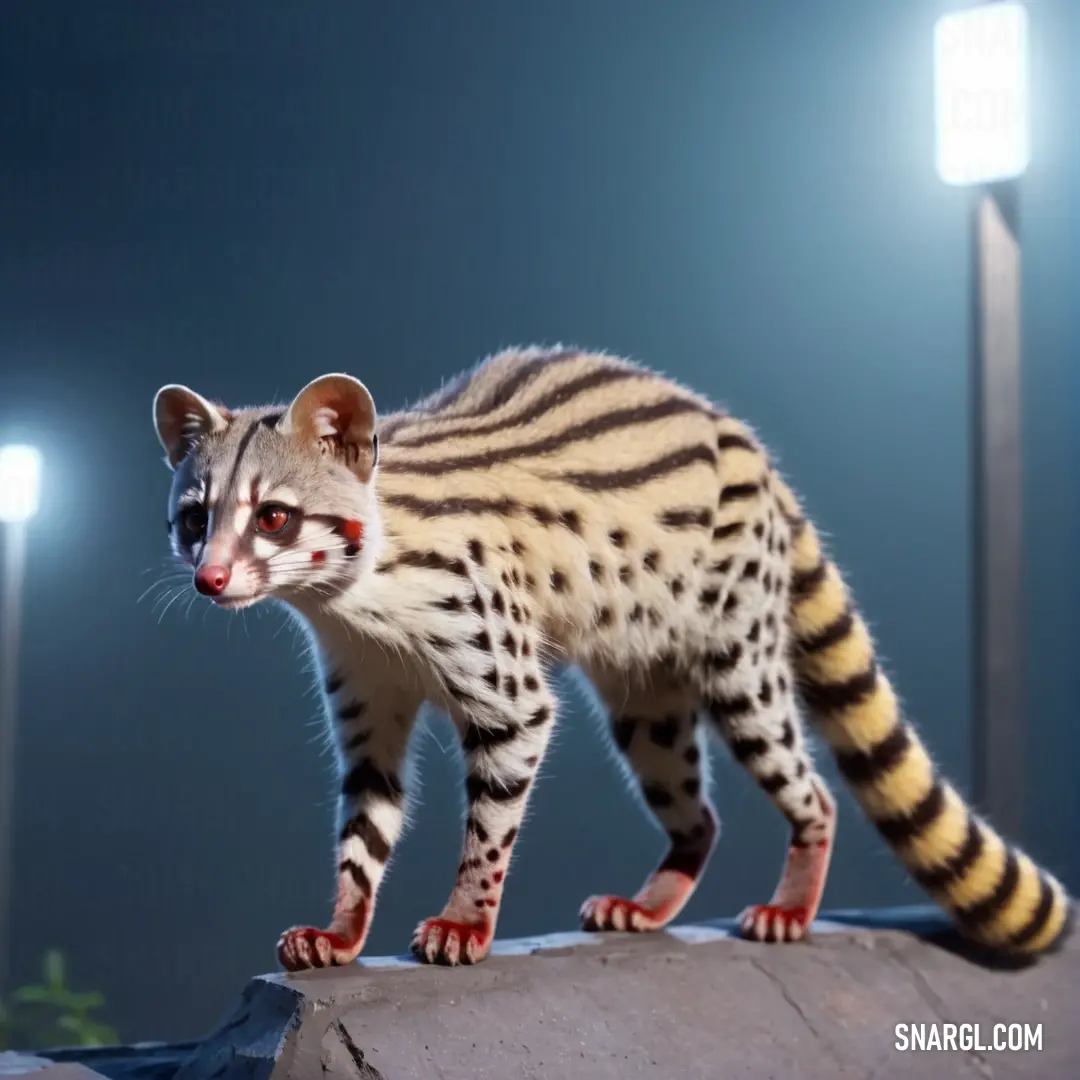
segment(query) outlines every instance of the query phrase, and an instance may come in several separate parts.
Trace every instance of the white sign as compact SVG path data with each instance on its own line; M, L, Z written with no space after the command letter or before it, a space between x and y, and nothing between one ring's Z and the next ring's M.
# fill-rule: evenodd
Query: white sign
M943 181L954 186L986 183L1015 178L1024 172L1031 156L1028 123L1029 95L1028 47L1029 31L1027 11L1023 4L1002 2L981 5L940 17L934 28L936 143L936 170Z

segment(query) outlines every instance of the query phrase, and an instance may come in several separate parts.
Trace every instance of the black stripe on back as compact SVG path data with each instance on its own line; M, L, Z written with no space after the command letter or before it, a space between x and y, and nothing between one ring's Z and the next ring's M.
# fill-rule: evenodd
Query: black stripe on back
M570 484L587 491L602 491L625 490L643 485L653 480L699 462L715 465L717 456L710 446L700 444L675 451L661 458L637 467L603 472L583 472L555 474L548 478Z
M733 433L726 433L719 436L717 442L717 449L721 451L731 449L739 449L752 452L757 452L759 448L749 439L741 434Z
M615 382L633 378L646 378L648 373L634 369L602 368L584 374L553 389L539 398L521 412L480 425L471 425L466 422L427 433L404 437L394 443L398 448L415 448L429 446L464 435L470 437L490 434L517 427L522 427L538 419L551 410L562 406L576 396L589 390ZM459 417L447 417L449 421Z
M437 500L430 500L407 494L390 494L383 497L384 503L388 506L414 513L425 518L460 515L487 514L496 514L506 516L515 516L521 514L525 509L524 505L510 498L451 497Z
M580 350L574 349L547 352L522 362L517 371L511 376L495 386L491 395L467 415L479 416L509 403L517 393L549 366L567 362L582 355Z
M582 355L581 350L554 350L520 361L515 371L492 389L488 396L475 407L454 413L454 408L475 384L477 379L487 375L494 356L469 371L460 375L428 401L419 403L413 410L390 418L380 432L384 444L388 444L400 429L434 419L467 419L481 417L507 403L522 389L547 367L564 363Z
M432 461L406 461L386 462L382 468L383 472L430 476L438 476L458 471L485 468L522 458L553 453L574 442L589 440L618 429L640 425L689 412L701 412L701 405L689 398L670 398L645 406L633 406L608 412L581 422L548 436L525 443L504 447L499 447L476 453ZM715 451L710 447L705 447L711 461L715 461Z
M378 433L384 445L391 445L398 432L429 420L440 418L447 413L461 418L479 414L476 410L453 414L452 410L474 385L476 380L488 371L489 360L477 364L470 370L459 373L439 390L404 411L393 414L382 421L378 428ZM486 411L481 407L479 415Z

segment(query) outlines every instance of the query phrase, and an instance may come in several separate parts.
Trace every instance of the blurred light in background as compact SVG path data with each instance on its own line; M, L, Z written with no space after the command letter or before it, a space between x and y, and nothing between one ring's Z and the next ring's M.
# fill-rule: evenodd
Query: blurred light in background
M12 844L15 772L14 765L18 711L18 677L23 589L27 547L27 522L38 512L42 469L41 454L32 446L12 444L0 448L0 520L4 525L2 592L0 596L0 996L7 990L11 934L10 917L12 889Z
M1028 41L1028 12L1022 3L988 3L943 16L935 23L934 40L936 138L936 167L942 181L954 185L991 183L1015 178L1024 172L1030 160Z
M7 523L25 522L37 513L39 502L41 471L41 456L35 448L25 445L10 445L0 448L0 521Z

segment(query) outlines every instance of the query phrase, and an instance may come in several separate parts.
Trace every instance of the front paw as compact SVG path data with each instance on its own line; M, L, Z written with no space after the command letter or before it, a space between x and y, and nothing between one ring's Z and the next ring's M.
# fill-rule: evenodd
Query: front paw
M745 910L740 917L740 930L744 938L760 942L792 942L802 940L806 935L811 921L808 910L802 906L785 906L771 904L767 905L754 905Z
M587 932L642 932L654 930L663 925L655 912L632 900L610 895L592 896L585 901L580 910L581 928Z
M308 927L294 927L283 933L277 944L277 960L287 971L294 972L308 969L335 966L351 963L360 952L363 944L362 937L351 940L338 932Z
M423 962L453 966L480 962L490 953L493 937L493 927L486 921L471 924L444 918L428 918L417 927L412 940L412 952Z

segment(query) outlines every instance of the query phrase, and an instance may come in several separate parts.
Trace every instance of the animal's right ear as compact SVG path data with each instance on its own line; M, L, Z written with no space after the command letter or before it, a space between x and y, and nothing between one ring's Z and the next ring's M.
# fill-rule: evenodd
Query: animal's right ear
M202 437L212 432L223 430L228 426L229 414L185 386L170 384L161 388L154 397L153 414L156 433L165 453L165 460L171 469L175 469Z
M378 460L378 438L375 431L376 413L373 399L364 384L348 374L332 373L312 380L300 391L279 423L279 430L314 445L322 453L341 462L365 483L370 481Z

